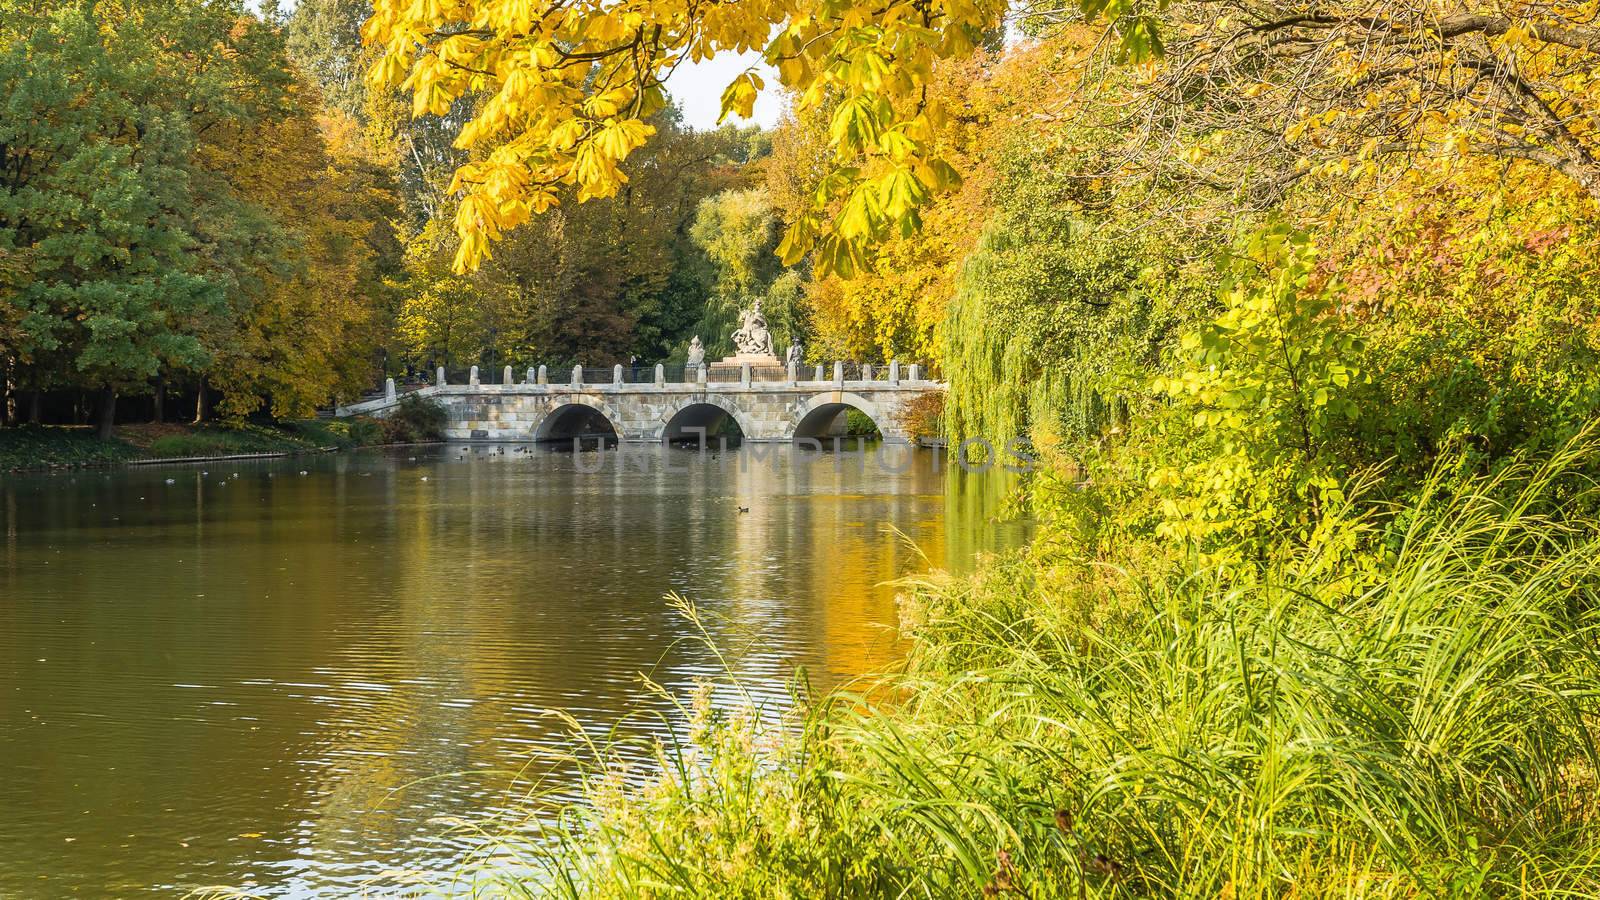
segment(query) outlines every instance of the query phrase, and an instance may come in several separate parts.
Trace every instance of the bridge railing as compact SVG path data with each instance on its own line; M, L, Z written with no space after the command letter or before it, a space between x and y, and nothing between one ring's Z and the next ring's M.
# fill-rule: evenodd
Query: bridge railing
M796 366L794 381L808 383L855 382L888 383L896 372L902 381L934 378L926 367L902 365L892 368L884 363L839 362L809 363ZM450 366L443 370L444 384L518 385L539 383L539 366L510 367L509 379L505 367ZM739 384L745 377L744 368L737 366L704 365L697 368L677 364L661 366L661 382L668 385L695 384L703 378L708 384ZM610 367L581 367L581 382L586 385L610 385L614 384L649 385L657 382L657 366ZM751 383L783 383L792 379L787 366L753 366L747 371ZM434 385L438 381L439 369L432 369L407 378L395 377L397 394ZM552 385L567 385L573 382L574 367L565 365L546 365L542 382ZM380 386L368 396L381 396L385 389Z

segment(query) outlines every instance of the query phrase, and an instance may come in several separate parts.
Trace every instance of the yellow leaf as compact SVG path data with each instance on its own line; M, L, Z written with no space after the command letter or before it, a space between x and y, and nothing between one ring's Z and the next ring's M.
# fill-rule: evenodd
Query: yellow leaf
M724 91L721 98L721 114L718 120L719 125L731 114L743 118L748 118L752 115L754 104L764 83L760 76L752 72L748 71L738 76Z

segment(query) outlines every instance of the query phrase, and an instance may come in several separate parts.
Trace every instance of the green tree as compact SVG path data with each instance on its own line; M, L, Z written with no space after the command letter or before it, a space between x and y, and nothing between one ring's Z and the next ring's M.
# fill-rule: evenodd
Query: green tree
M395 326L397 338L410 358L429 367L438 366L452 367L475 360L484 343L483 311L484 301L471 278L454 274L449 268L451 238L435 224L408 242L403 270L388 285L402 297Z
M298 69L317 83L328 106L358 121L365 121L368 110L368 93L364 81L368 52L363 47L360 36L361 25L372 12L371 0L298 0L284 27L287 52Z
M704 312L696 328L711 355L732 353L731 334L737 325L739 311L759 298L775 335L775 342L804 337L800 272L784 267L774 252L782 236L782 224L766 187L726 190L700 202L689 234L708 260L712 271Z
M260 219L240 213L232 197L208 193L208 180L193 164L200 133L217 122L272 114L282 97L286 74L260 66L256 50L264 29L227 4L25 4L0 2L0 103L0 250L27 258L26 276L5 288L4 303L20 313L22 337L11 353L30 358L34 388L52 381L101 391L100 431L107 435L113 424L116 391L141 388L164 367L200 368L209 357L199 335L206 320L227 315L228 279L206 269L204 258L242 247Z
M615 196L587 204L567 203L508 236L474 277L490 308L485 312L497 358L518 365L535 362L596 365L664 360L680 349L705 311L709 263L691 236L696 213L705 197L745 178L742 164L750 158L751 132L727 128L701 133L683 127L675 109L668 108L651 119L659 137L628 160L629 181Z

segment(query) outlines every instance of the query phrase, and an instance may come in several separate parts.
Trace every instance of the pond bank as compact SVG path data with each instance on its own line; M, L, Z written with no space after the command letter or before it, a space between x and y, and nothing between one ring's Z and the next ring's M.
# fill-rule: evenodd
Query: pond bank
M383 444L383 432L362 420L301 420L272 425L248 425L233 427L214 425L143 424L119 427L113 439L99 439L90 426L25 426L0 429L0 472L102 467L177 462L204 462L336 451Z

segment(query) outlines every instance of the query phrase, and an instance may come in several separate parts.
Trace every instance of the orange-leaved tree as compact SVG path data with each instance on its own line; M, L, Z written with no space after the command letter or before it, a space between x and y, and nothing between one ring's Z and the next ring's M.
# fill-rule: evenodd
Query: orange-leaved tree
M880 3L803 0L743 0L737 3L706 3L690 0L379 0L363 34L384 51L371 73L379 83L401 84L412 93L416 114L447 112L462 96L479 99L457 142L474 156L456 172L453 188L464 193L455 221L462 243L455 264L467 269L488 255L490 241L556 203L561 185L575 185L578 201L613 195L627 179L620 164L654 132L647 118L664 104L663 82L679 64L730 51L761 49L800 111L829 105L828 141L834 162L811 198L809 210L792 221L779 252L791 263L810 251L823 271L853 272L865 263L865 248L889 235L913 232L930 198L959 181L937 139L944 110L928 96L936 60L968 54L999 27L1009 5L1001 0L890 0ZM753 70L739 75L721 96L724 114L748 115L764 80Z

